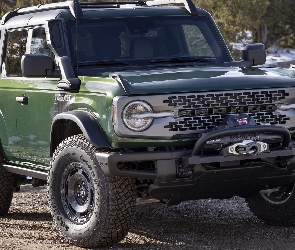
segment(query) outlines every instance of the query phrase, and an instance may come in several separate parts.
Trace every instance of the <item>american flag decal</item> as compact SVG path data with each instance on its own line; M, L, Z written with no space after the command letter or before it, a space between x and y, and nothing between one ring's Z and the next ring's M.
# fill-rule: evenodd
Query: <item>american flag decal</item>
M240 126L241 125L248 125L248 120L245 116L244 118L238 118L236 119Z

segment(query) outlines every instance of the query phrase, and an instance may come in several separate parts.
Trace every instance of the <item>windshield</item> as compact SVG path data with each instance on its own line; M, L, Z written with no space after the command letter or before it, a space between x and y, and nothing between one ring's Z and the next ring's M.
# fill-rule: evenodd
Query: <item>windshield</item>
M143 64L175 62L209 61L224 62L230 60L227 55L209 20L205 17L179 17L139 17L125 18L103 19L79 20L76 26L76 21L68 21L67 24L69 43L73 64L81 66L86 65L100 65L111 66L116 64L121 65L135 65L139 63Z

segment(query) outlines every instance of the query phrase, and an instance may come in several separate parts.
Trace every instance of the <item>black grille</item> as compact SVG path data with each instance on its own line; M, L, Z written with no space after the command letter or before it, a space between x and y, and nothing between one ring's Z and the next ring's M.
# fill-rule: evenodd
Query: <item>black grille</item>
M170 96L166 99L163 102L178 109L178 117L175 122L168 122L170 123L164 126L171 131L191 131L212 129L217 126L221 125L224 117L229 114L247 114L253 117L257 124L269 124L273 125L278 124L285 124L287 120L291 120L286 115L276 114L273 113L277 108L274 103L279 101L290 95L283 90L272 90L270 91L253 91L237 92L217 93L189 95L176 95Z

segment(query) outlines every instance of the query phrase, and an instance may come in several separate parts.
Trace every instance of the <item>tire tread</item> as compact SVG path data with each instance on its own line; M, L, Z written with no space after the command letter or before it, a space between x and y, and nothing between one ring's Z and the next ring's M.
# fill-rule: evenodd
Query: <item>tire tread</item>
M49 188L49 202L54 220L60 231L64 234L63 229L60 225L60 221L58 221L56 216L59 212L58 209L51 200L54 197L50 191L50 183L54 173L52 173L52 164L65 148L74 147L84 151L91 159L95 163L97 169L106 181L104 188L107 188L106 192L108 197L106 209L108 209L107 213L108 218L103 229L94 230L86 237L82 239L77 239L67 236L73 244L77 245L77 246L89 248L98 247L110 246L122 240L127 234L134 220L136 203L136 192L135 181L131 178L111 176L105 176L98 163L95 157L97 150L93 145L89 143L83 135L75 135L68 138L61 143L53 154L48 180Z
M6 216L10 207L13 196L13 174L9 172L2 167L0 167L0 216Z

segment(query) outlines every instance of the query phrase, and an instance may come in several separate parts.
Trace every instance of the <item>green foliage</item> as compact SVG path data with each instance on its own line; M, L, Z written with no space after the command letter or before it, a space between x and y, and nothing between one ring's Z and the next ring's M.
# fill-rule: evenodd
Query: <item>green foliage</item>
M1 0L0 3L0 17L2 18L3 15L11 10L12 10L15 5L15 2L14 1L6 0Z
M284 47L291 47L295 48L295 21L294 17L295 9L295 0L205 0L194 0L196 5L207 10L211 13L220 29L227 43L236 41L237 35L246 30L252 31L254 42L261 42L261 28L267 26L266 34L267 38L266 45L269 46L273 44Z
M291 47L295 48L295 21L294 17L295 9L295 0L269 0L271 4L269 5L268 12L265 18L269 28L269 32L268 37L271 44L275 44L279 46L286 47Z
M263 17L265 14L269 5L269 0L205 0L194 0L197 6L205 9L211 13L222 33L227 43L236 41L238 33L248 30L254 31L263 21Z

